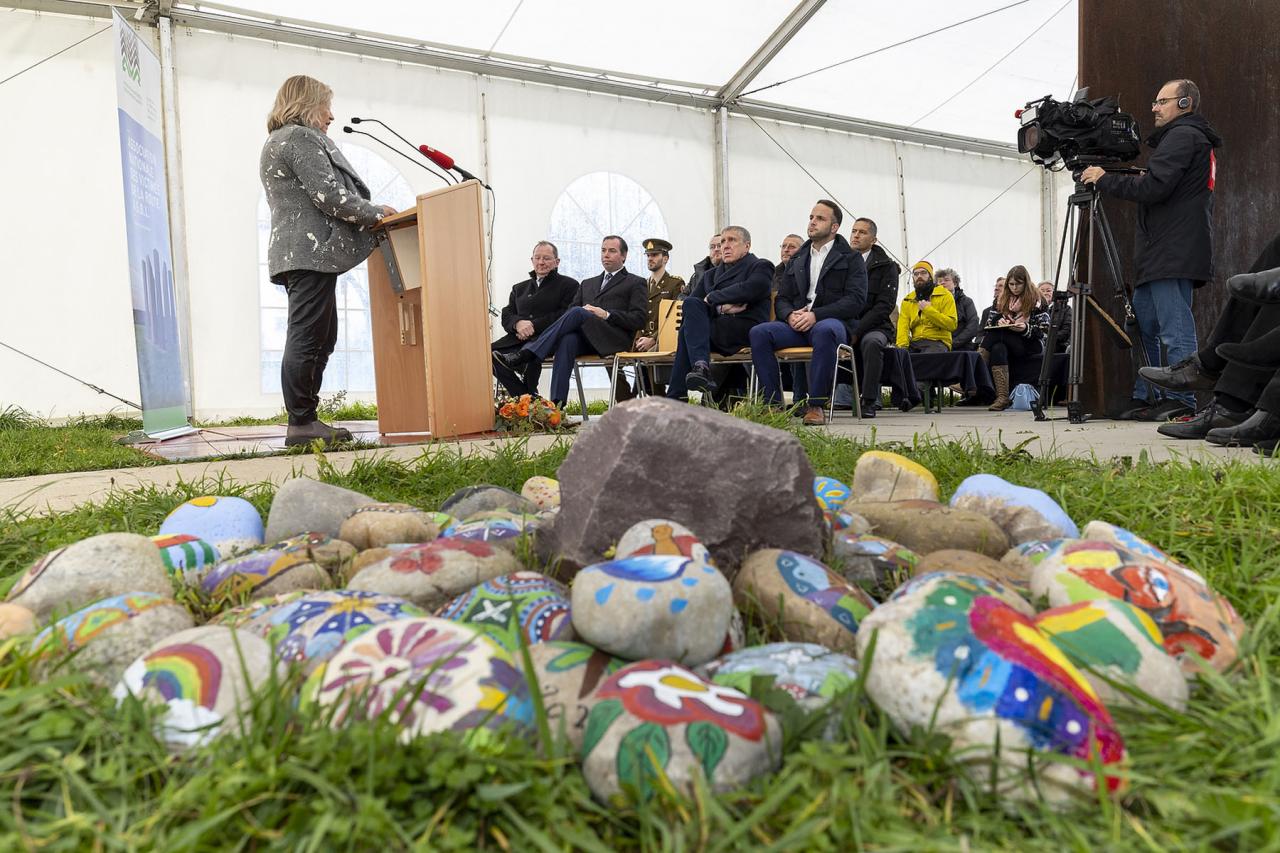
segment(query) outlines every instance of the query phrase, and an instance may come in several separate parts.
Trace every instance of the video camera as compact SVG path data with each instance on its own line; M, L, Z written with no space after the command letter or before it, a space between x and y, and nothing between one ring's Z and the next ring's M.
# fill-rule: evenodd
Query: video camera
M1129 163L1141 152L1137 123L1132 115L1120 111L1115 97L1107 97L1089 101L1087 88L1078 91L1071 102L1058 101L1047 95L1026 105L1014 114L1023 123L1018 133L1018 148L1021 153L1028 153L1036 164L1052 169L1065 167L1074 171L1092 165L1117 165Z

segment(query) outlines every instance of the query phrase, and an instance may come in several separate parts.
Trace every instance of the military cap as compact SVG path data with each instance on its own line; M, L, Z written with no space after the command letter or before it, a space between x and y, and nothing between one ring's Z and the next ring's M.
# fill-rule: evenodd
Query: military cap
M643 246L645 253L658 252L669 254L673 247L669 241L659 238L650 238L643 241Z

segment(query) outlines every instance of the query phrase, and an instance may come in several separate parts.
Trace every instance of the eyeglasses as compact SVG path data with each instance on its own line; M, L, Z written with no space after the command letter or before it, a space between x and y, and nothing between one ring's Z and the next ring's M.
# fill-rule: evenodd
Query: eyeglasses
M1169 97L1165 98L1158 98L1152 101L1152 107L1160 107L1167 103L1179 101L1180 97Z

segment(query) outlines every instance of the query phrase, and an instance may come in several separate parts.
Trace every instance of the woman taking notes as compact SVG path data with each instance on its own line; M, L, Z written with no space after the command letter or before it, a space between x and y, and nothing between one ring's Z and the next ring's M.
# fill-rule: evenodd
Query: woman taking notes
M989 319L982 338L981 355L990 367L998 396L988 410L1001 411L1011 406L1009 364L1039 355L1042 349L1041 342L1047 322L1047 314L1039 307L1040 295L1032 285L1028 271L1023 265L1016 265L1009 271L996 298L994 324Z

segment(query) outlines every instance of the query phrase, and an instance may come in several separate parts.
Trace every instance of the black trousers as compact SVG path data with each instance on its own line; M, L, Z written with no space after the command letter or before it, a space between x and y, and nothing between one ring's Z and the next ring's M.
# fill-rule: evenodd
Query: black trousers
M511 396L518 397L527 394L537 396L542 368L541 360L535 360L527 364L521 377L509 368L494 359L493 364L493 373ZM495 344L490 347L494 352L513 353L524 347L524 342L517 342L501 348Z
M1041 350L1040 342L1026 337L1020 332L1009 329L988 330L984 336L982 345L990 354L990 364L994 366L1008 365L1013 361L1020 361L1040 354Z
M1266 388L1269 406L1280 404L1280 386L1271 381L1276 375L1276 371L1255 369L1228 362L1216 353L1216 347L1223 343L1250 342L1280 325L1280 305L1256 305L1230 296L1210 335L1198 353L1201 364L1209 370L1222 373L1213 390L1222 403L1232 409L1250 408L1258 405ZM1268 406L1261 407L1273 413L1279 410ZM1272 389L1268 389L1268 384L1277 385Z
M315 422L324 370L336 344L338 328L338 315L336 301L336 285L338 274L303 270L285 272L288 301L288 327L281 367L281 386L290 426L301 426Z

